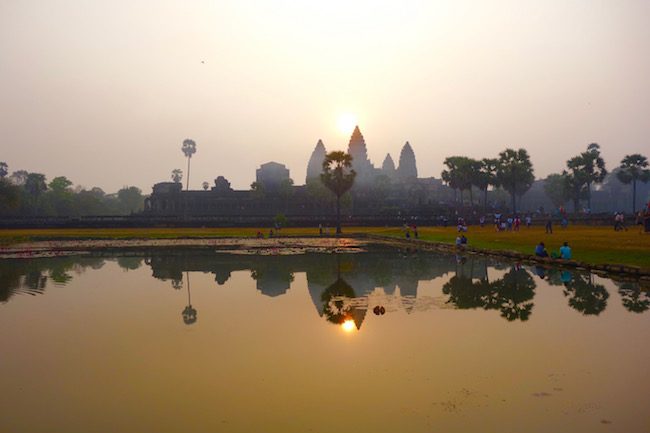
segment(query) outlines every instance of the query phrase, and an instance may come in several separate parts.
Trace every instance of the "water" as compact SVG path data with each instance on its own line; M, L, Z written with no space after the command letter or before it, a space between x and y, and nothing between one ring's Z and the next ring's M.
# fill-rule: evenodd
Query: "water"
M591 275L531 268L474 257L461 260L453 256L397 253L321 254L290 256L244 256L202 251L162 250L142 256L111 255L0 261L0 432L215 432L433 432L650 432L650 385L649 368L650 294L635 283L616 282Z

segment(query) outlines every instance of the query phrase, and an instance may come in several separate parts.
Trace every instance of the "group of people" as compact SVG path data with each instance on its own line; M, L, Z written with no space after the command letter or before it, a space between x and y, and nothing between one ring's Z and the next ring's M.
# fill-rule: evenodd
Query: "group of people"
M503 231L519 231L522 224L522 220L519 215L509 216L504 219L501 213L494 213L494 223L496 232ZM528 229L532 226L532 215L526 215L523 222Z
M417 225L414 223L409 224L405 223L403 227L404 235L405 233L405 238L410 239L411 237L411 232L413 237L413 238L418 239L418 232Z
M566 260L572 259L572 252L571 248L568 243L569 242L564 242L562 246L559 249L559 255L554 254L553 252L550 256L545 246L544 242L540 242L535 248L535 256L540 257L545 257L560 258Z

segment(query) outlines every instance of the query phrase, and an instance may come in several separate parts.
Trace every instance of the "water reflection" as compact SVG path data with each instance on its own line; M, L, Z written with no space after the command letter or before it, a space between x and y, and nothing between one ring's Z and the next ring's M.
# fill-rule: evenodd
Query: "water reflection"
M490 282L487 277L487 269L484 276L476 281L470 277L458 273L449 280L443 287L443 293L450 296L448 302L460 309L472 309L481 308L485 310L498 310L505 319L509 321L519 320L524 321L528 320L532 312L533 304L532 300L535 294L534 290L536 286L530 274L524 269L518 266L514 266L501 278Z
M107 261L114 261L123 271L135 271L145 266L157 280L169 281L174 290L187 290L187 302L181 311L183 323L190 325L197 322L197 310L191 299L190 274L194 272L211 273L217 286L225 284L236 271L249 271L259 293L269 297L281 297L290 289L296 273L305 273L309 294L316 312L327 321L347 329L360 329L369 309L377 316L401 310L408 313L436 308L477 309L496 311L507 321L528 321L533 313L537 277L552 286L560 286L570 308L584 315L598 315L606 309L610 294L604 285L595 280L592 274L536 266L528 269L519 265L472 256L467 258L454 256L411 252L352 254L309 254L293 256L232 255L207 251L164 250L149 252L146 256L124 255L106 257L94 255L43 258L30 260L10 259L0 261L0 302L7 302L16 294L36 295L44 292L48 286L63 286L88 269L100 269ZM641 287L638 281L616 282L623 307L630 312L641 313L650 309L650 294L647 287ZM429 296L418 296L420 283L441 278L443 299L434 299Z

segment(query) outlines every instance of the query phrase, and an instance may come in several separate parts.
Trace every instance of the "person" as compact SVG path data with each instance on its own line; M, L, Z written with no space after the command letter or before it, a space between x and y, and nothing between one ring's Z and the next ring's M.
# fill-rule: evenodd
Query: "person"
M269 234L269 238L275 237L274 236L274 230L272 229L271 228Z
M264 236L262 232L258 230L257 233L257 238L263 238Z
M468 241L465 235L463 234L462 233L460 240L461 245L465 246L465 244L466 246Z
M572 253L571 249L568 244L568 242L564 242L562 247L559 248L560 258L566 260L570 260L572 257Z
M519 231L521 223L521 220L519 216L517 216L519 215L515 216L513 223L513 227L514 231Z
M545 247L545 246L544 242L541 242L536 246L535 251L535 256L540 257L549 257L549 255Z
M480 227L484 227L485 225L485 216L481 216L479 220Z
M416 224L412 224L412 228L415 240L416 239L418 239L418 232Z
M319 236L321 236L322 238L323 234L323 228L322 224L319 224Z
M460 236L457 236L455 242L456 247L461 247L462 245L462 241Z
M527 228L530 228L532 224L532 219L531 215L527 215L525 218L525 223Z
M552 216L549 214L548 214L546 223L545 228L546 234L551 234L553 233L552 224Z

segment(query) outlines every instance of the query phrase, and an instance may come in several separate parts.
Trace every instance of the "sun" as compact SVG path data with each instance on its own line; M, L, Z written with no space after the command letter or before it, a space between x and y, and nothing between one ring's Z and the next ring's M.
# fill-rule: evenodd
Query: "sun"
M358 123L357 116L352 113L347 112L340 114L337 120L337 127L339 131L344 135L350 135L353 131L355 127Z

